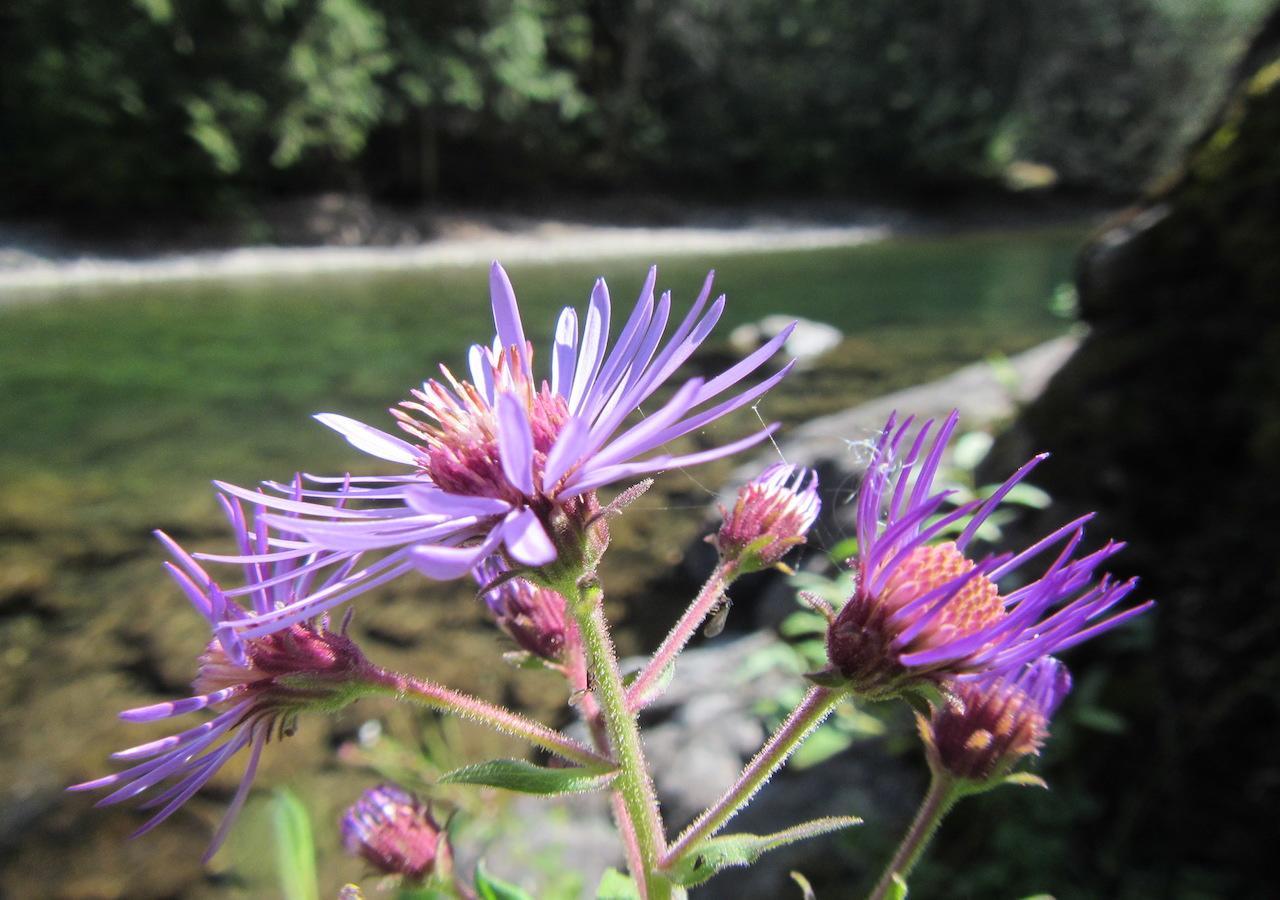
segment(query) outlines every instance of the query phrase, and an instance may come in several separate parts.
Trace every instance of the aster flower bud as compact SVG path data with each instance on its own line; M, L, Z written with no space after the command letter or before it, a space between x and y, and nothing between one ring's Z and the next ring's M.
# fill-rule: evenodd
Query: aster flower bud
M1047 736L1049 720L1070 689L1071 679L1065 667L1055 659L1046 656L1015 673L990 673L970 679L950 682L944 702L934 707L929 718L917 717L931 769L974 786L996 786L1025 756L1037 754Z
M732 510L721 509L724 520L718 532L711 540L717 548L723 560L737 562L739 572L752 572L777 564L792 547L803 543L820 510L816 471L779 462L770 466L740 489Z
M417 882L433 874L448 874L450 855L446 834L432 817L429 809L415 796L393 784L383 784L366 791L346 812L341 821L342 840L347 852L362 858L383 874L403 876L409 882Z
M558 664L564 662L566 647L572 639L573 629L566 617L565 599L555 591L534 585L524 579L510 576L505 567L498 559L490 558L475 570L474 575L482 587L482 596L496 622L523 650L545 661Z

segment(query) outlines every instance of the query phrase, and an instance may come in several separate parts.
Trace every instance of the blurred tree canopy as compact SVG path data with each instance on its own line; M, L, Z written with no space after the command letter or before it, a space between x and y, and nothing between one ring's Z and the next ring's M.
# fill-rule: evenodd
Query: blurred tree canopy
M365 190L385 199L488 199L549 184L573 187L656 187L733 196L745 191L854 192L868 188L924 189L991 178L1016 159L1048 164L1068 185L1133 194L1200 129L1268 0L1011 0L838 1L834 0L329 0L26 0L0 10L0 209L20 213L147 210L209 212L259 196L332 188Z

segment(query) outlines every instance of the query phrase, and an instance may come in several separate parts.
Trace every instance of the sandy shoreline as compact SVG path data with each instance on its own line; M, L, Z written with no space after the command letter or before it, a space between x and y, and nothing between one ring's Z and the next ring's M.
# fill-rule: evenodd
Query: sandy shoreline
M615 227L546 222L519 233L490 233L454 236L403 246L362 246L252 247L170 254L141 259L88 255L72 258L48 258L22 252L16 248L0 248L0 257L8 250L11 262L0 266L0 291L21 293L104 284L128 284L273 276L300 276L349 271L388 271L483 264L496 257L508 262L557 262L598 258L811 249L854 246L885 239L892 231L887 225L832 225L804 223L757 225L735 228L692 226L668 227Z

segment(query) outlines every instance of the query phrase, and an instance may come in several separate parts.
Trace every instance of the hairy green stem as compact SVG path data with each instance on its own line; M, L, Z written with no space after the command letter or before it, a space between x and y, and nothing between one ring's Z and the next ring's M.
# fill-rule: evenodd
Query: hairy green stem
M718 565L706 582L695 599L664 639L640 674L628 688L627 697L629 708L639 711L645 704L646 694L692 637L697 629L722 598L724 591L736 576L737 564L730 562Z
M884 900L893 886L895 876L905 882L910 873L921 857L945 816L963 794L953 779L935 772L929 788L915 818L868 900Z
M594 768L614 768L613 762L570 737L512 711L413 676L370 666L364 677L364 682L370 689L370 693L392 695L399 699L408 699L435 710L453 714L487 726L499 732L519 738L570 761Z
M569 603L581 634L592 691L599 705L619 772L614 784L620 794L642 869L633 873L640 882L646 900L667 900L672 896L670 881L657 869L665 848L665 839L655 791L644 756L636 716L627 706L626 693L603 609L603 592L597 581L591 580L579 587L575 600Z
M800 745L825 719L845 695L843 690L813 686L799 705L746 766L738 779L719 800L700 815L679 837L667 853L663 861L666 866L672 865L700 842L712 836L734 816L786 761Z

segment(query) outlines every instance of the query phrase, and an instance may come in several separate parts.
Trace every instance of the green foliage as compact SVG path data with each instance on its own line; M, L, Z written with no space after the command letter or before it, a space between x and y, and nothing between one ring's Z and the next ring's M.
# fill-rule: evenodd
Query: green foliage
M533 900L532 896L520 888L490 875L486 870L482 860L477 866L474 878L474 887L479 900Z
M988 179L1021 162L1043 164L1067 182L1132 192L1200 129L1250 28L1267 6L1260 0L1068 0L1067 6L966 0L930 0L926 3L731 0L514 0L424 4L413 0L238 0L63 3L33 0L12 7L0 40L8 68L0 87L0 196L8 209L190 209L271 191L355 186L398 198L446 193L473 198L498 189L534 189L550 178L588 186L620 179L734 192L745 182L760 188L848 191L891 183L910 188Z
M272 816L276 846L277 862L282 896L288 900L319 900L316 876L316 856L310 820L306 809L296 795L286 789L278 789L273 799Z
M608 868L603 874L596 892L596 900L640 900L639 888L631 877L613 868Z
M609 785L617 773L592 771L581 768L549 768L514 759L497 759L463 767L448 773L440 778L440 784L466 784L490 786L522 793L548 796L601 790Z
M700 885L725 868L750 866L764 853L796 842L841 830L861 824L862 820L855 817L830 817L809 821L770 835L738 834L723 835L711 838L691 848L672 868L672 879L686 888Z

